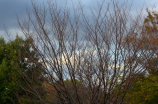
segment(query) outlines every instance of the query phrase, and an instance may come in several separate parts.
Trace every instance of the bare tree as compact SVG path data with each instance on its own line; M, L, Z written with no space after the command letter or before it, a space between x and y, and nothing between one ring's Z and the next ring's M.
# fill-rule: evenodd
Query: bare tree
M140 42L135 46L130 41L131 37L136 41L141 37L140 27L142 18L141 17L141 13L136 17L132 16L130 13L131 6L128 2L120 3L116 0L112 0L108 4L103 0L103 2L98 2L97 7L99 8L95 9L91 8L91 14L87 16L85 10L80 1L75 9L74 5L72 6L73 10L68 8L67 4L65 4L64 8L58 6L56 2L49 1L40 7L33 2L32 3L34 13L33 17L28 11L28 20L18 18L18 22L20 27L26 38L31 38L35 41L30 42L32 49L37 53L40 60L33 60L32 56L28 54L24 54L23 56L28 58L34 63L42 62L42 67L46 72L43 74L45 81L43 85L47 92L46 97L48 98L44 99L40 98L40 95L36 89L31 90L36 92L40 99L43 103L70 104L95 104L99 103L108 104L122 103L125 95L134 79L138 77L141 74L145 72L145 65L147 61L153 55L148 51L142 51ZM137 37L133 34L138 34ZM31 91L28 89L23 89L27 90Z

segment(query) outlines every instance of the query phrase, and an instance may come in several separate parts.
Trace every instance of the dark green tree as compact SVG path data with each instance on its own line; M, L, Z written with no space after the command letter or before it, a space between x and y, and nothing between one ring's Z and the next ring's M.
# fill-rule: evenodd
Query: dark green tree
M17 36L15 40L7 42L2 38L0 38L0 84L1 82L0 91L0 100L2 104L6 104L6 103L10 104L15 103L37 103L38 101L38 99L42 99L41 94L42 92L44 95L41 84L42 82L42 67L40 67L41 64L36 61L36 63L30 62L31 59L36 60L38 60L38 57L36 53L31 49L30 45L32 40L31 38L25 39L23 39ZM35 91L40 91L40 94L37 94L40 96L35 96L38 92ZM31 90L31 88L33 88L36 87L36 90ZM30 90L29 92L24 89L28 89ZM38 88L37 86L38 84Z

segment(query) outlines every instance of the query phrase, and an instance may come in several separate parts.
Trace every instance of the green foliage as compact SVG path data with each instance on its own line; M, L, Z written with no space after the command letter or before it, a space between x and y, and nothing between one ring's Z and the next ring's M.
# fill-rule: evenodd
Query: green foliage
M157 104L158 102L158 98L157 100L158 96L158 76L146 76L148 77L143 76L145 77L141 77L137 79L136 79L130 88L129 92L126 95L126 101L127 101L131 104Z
M0 84L1 82L0 91L0 100L2 104L4 103L5 104L7 101L7 103L11 103L13 99L15 99L15 96L13 92L17 87L14 81L12 80L14 73L13 71L14 69L10 63L11 63L11 60L8 59L7 53L7 49L8 47L3 38L0 38ZM13 101L15 102L17 101Z
M0 91L0 100L1 104L11 104L13 103L18 104L19 102L22 103L26 104L27 103L32 103L34 104L38 98L35 98L33 95L26 92L19 87L19 82L22 86L26 86L27 89L26 79L27 78L23 76L22 73L25 73L26 76L31 78L33 76L32 71L36 72L36 76L34 76L34 83L39 85L39 87L41 83L39 80L40 77L42 77L41 72L42 74L42 70L36 67L38 65L30 65L29 60L29 56L35 60L38 60L37 54L32 50L31 49L30 45L31 41L34 41L31 39L27 39L25 40L17 36L15 40L11 41L6 43L4 39L2 38L0 38L0 84L1 82ZM27 59L28 62L26 62L26 57ZM38 86L37 88L39 88Z

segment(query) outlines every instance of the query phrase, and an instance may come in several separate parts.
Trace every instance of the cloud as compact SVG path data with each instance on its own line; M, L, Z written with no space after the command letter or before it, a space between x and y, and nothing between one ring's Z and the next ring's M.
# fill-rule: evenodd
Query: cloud
M4 24L9 28L13 28L15 27L17 22L16 21L16 14L18 14L20 16L25 16L26 14L25 10L27 4L30 8L30 3L28 1L30 0L1 0L0 3L0 16L1 14L0 19L0 24L1 22L0 26L0 30L1 30L5 29L3 28L3 24Z
M17 22L16 17L16 13L19 17L23 18L27 18L26 8L27 6L30 10L32 8L31 4L31 0L0 0L0 31L2 31L4 30L3 25L5 24L8 29L16 29L18 25ZM156 0L134 0L133 1L132 10L130 11L135 12L137 9L138 11L142 8L143 4L145 6L144 9L147 7L152 7L158 5L158 1ZM95 8L97 6L96 3L97 1L102 2L102 0L97 0L92 2L91 0L80 0L84 6L85 8L85 10L88 16L90 12L90 7ZM56 3L61 5L61 6L65 4L67 2L63 2L63 0L57 0ZM43 2L43 0L33 0L34 2L38 4L42 4ZM72 6L72 4L71 0L67 0L68 6ZM78 4L78 0L74 1L76 0L73 1L75 6ZM125 1L128 1L126 0L117 0L121 3ZM106 3L111 0L105 0L105 4ZM131 0L127 0L130 2L133 0Z

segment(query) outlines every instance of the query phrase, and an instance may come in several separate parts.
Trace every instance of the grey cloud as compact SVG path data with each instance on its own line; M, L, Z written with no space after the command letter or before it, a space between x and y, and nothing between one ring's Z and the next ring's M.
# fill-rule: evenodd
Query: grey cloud
M31 0L0 0L0 30L1 30L5 29L3 28L3 24L7 25L6 26L6 27L10 28L14 28L18 27L15 25L17 24L16 15L18 15L20 17L26 17L27 13L26 15L26 7L30 8L32 7ZM36 2L40 2L44 0L42 0L33 0Z
M8 28L12 28L15 27L17 21L16 20L16 14L18 14L20 16L25 16L26 14L25 10L27 9L25 9L27 4L29 8L31 4L32 3L28 1L30 0L1 0L0 3L0 30L3 30L3 24L5 24Z
M26 11L26 7L27 5L29 9L30 8L32 7L31 4L31 0L0 0L0 29L2 32L3 28L3 24L4 24L10 29L16 28L17 26L16 14L20 17L25 17L27 16ZM149 6L158 5L158 1L156 0L134 0L133 3L132 7L132 11L138 10L142 8L142 7L145 2L145 5ZM96 1L94 0L81 0L81 1L84 6L88 16L89 12L90 14L89 7L95 8L96 6ZM65 3L65 0L59 0L55 1L61 6ZM35 2L40 4L44 1L42 0L32 0L35 1ZM68 0L68 6L71 6L70 0ZM77 5L77 1L79 0L74 0L75 5ZM120 2L127 1L127 0L117 0ZM105 0L105 2L111 1L109 0ZM100 2L103 0L97 0ZM130 2L133 0L128 0Z

